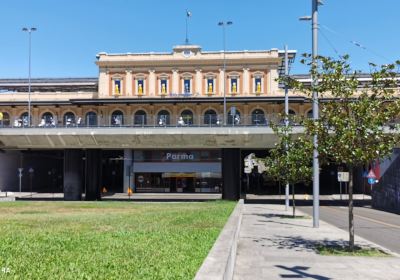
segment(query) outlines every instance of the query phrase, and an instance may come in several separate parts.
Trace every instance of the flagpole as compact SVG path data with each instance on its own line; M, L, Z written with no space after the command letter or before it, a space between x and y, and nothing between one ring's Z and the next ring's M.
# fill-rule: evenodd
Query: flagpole
M188 35L188 19L190 15L187 9L186 11L186 31L185 44L187 45L189 44Z

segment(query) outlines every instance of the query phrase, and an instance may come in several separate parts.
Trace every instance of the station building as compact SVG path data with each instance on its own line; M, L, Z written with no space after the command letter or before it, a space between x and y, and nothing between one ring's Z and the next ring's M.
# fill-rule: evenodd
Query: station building
M283 74L284 51L276 49L257 51L203 51L198 45L181 45L166 53L133 53L115 54L99 53L95 62L100 70L97 78L31 79L31 94L28 94L28 79L0 79L0 150L0 190L19 191L18 169L22 168L22 191L64 192L66 199L81 199L83 193L87 199L99 199L101 190L105 189L109 192L127 192L129 188L136 192L188 192L199 193L210 192L221 193L224 198L237 199L243 191L243 157L253 152L264 157L267 149L273 147L275 137L268 123L280 121L280 114L284 112L284 92L276 79ZM306 96L290 93L290 115L312 116L310 99ZM290 65L295 57L296 51L290 50L288 54Z

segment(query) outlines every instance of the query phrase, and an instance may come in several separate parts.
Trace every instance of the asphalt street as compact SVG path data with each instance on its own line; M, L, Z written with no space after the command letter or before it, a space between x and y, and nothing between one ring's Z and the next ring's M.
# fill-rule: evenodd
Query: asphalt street
M368 240L387 248L394 252L400 254L400 215L377 210L366 207L355 207L354 210L355 234ZM320 219L342 229L348 231L348 208L341 206L320 206ZM308 206L297 207L298 209L312 216L312 207Z

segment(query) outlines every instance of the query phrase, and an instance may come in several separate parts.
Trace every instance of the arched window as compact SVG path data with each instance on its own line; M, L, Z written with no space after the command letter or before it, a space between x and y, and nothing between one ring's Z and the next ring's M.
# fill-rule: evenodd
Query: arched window
M157 119L158 125L163 126L170 125L170 114L169 112L165 110L160 110L157 115Z
M64 114L63 121L63 125L68 127L69 126L74 126L75 124L75 117L74 113L70 112L68 112Z
M193 123L193 112L190 110L183 110L181 114L181 118L182 118L185 125L192 125Z
M228 112L228 115L227 124L232 125L240 125L241 123L240 113L236 108L232 107L231 108Z
M209 125L213 125L217 124L218 120L218 116L216 112L214 110L210 109L211 110L207 110L204 114L204 124Z
M264 111L263 111L259 109L254 109L256 110L253 110L251 115L252 125L262 125L266 123L266 121Z
M56 125L56 121L53 116L53 114L49 112L47 112L43 114L40 122L38 126L41 127L55 127Z
M137 110L134 116L134 125L138 125L143 126L147 124L147 117L146 112L142 110Z
M0 127L6 127L10 126L10 117L8 113L7 112L4 112L0 113L1 118L0 121Z
M119 110L117 110L113 112L111 116L111 125L114 126L122 126L124 123L124 117L123 113Z
M97 120L97 114L95 112L91 111L91 112L86 113L85 118L85 124L88 126L97 126L98 121Z
M23 112L25 113L21 114L20 119L18 121L19 125L17 126L28 126L28 112Z

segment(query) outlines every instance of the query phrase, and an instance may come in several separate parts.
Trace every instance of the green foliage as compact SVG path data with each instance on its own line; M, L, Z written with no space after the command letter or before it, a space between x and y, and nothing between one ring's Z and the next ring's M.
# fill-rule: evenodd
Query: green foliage
M0 206L0 268L8 268L10 272L4 273L0 272L0 278L11 279L192 279L208 253L235 205L231 202L186 203L138 203L116 202L15 202L11 203L3 202Z
M281 126L272 124L272 127L279 140L276 144L274 148L270 150L270 155L265 160L265 165L267 169L267 175L274 179L276 181L293 184L300 183L307 183L311 181L312 175L311 159L313 146L311 141L307 137L292 134L292 126Z
M391 154L393 148L398 141L398 135L393 122L398 116L400 112L400 101L395 92L397 85L395 63L378 67L372 63L373 70L371 74L371 80L362 86L357 77L357 72L353 72L348 61L349 57L345 56L337 60L327 57L318 57L320 64L318 68L313 65L310 56L306 55L303 62L311 67L311 75L318 81L315 87L308 88L296 81L289 79L284 79L294 90L298 90L310 96L314 90L318 92L320 100L320 115L318 121L310 120L305 120L306 134L310 136L318 135L318 145L319 157L322 162L333 162L350 166L358 166L369 163L378 158L383 158Z

